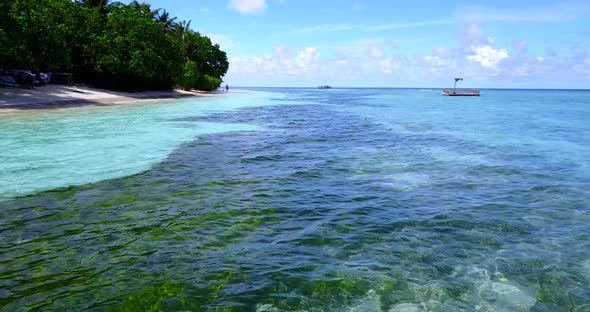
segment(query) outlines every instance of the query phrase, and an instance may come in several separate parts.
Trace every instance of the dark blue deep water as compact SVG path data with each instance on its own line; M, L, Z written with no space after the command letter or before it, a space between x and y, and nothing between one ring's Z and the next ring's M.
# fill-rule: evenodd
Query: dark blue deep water
M2 164L0 168L0 305L1 311L406 311L590 311L590 91L483 90L480 98L446 98L437 90L362 89L261 89L222 97L122 107L68 110L0 119Z

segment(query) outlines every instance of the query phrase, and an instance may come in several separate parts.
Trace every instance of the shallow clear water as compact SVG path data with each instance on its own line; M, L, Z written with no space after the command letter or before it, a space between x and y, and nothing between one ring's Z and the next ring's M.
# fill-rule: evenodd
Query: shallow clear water
M437 91L382 89L267 89L233 96L134 106L69 110L0 120L0 268L0 310L104 310L367 311L590 311L590 125L590 92L486 90L481 98L445 98Z
M85 108L55 111L38 114L0 119L0 158L2 162L0 166L0 200L18 195L25 195L35 191L52 189L58 187L77 185L130 175L149 169L151 165L163 160L177 147L184 142L192 140L199 135L232 131L257 129L254 125L204 122L186 122L182 118L202 116L221 111L225 111L253 105L264 94L243 93L232 97L210 98L201 98L156 104L155 103L116 107Z

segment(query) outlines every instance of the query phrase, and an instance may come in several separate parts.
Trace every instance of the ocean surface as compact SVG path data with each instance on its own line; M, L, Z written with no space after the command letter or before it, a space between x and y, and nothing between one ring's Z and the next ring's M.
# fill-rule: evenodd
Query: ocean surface
M444 311L590 311L590 91L506 90L482 90L482 97L444 97L435 89L261 89L235 91L230 95L123 106L67 109L0 118L0 311L384 311L391 312Z

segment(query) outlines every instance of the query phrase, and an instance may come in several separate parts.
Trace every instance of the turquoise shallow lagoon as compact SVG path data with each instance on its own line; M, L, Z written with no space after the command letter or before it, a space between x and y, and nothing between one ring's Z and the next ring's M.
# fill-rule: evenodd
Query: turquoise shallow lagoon
M202 311L590 311L590 91L510 90L483 90L480 98L442 98L439 90L397 89L259 89L235 95L123 106L64 110L0 118L0 311Z
M203 122L184 122L182 118L202 116L216 112L230 110L252 105L260 95L250 93L214 98L202 98L172 101L155 104L151 103L134 105L63 110L9 118L0 121L0 132L4 134L0 139L0 174L0 200L17 195L24 195L36 191L95 182L106 179L126 176L149 169L151 165L161 161L182 143L192 140L199 135L232 131L257 129L253 125Z

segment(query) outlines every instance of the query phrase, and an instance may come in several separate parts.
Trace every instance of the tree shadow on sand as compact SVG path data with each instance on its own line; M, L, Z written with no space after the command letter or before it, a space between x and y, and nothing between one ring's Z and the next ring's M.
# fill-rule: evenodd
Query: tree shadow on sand
M176 90L138 92L134 93L113 91L104 89L93 89L83 86L45 86L32 89L10 88L0 88L0 109L23 110L48 109L67 108L89 106L109 106L116 103L125 102L136 100L155 99L165 99L187 97L197 95L192 93L180 92Z

